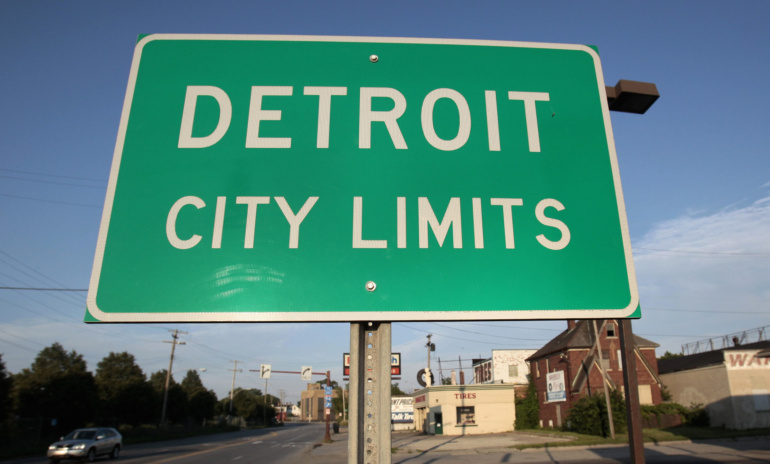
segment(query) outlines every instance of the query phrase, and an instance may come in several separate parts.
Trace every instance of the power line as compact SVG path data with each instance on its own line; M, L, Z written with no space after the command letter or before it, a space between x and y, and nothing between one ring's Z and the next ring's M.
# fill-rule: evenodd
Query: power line
M0 290L10 290L33 291L52 291L59 292L57 291L66 292L87 292L89 289L81 289L59 288L52 288L30 287L12 287L0 286Z
M50 181L46 180L34 179L28 179L10 176L4 176L0 175L0 178L13 180L51 185L69 186L74 187L88 188L104 190L107 188L105 186L87 185L71 183L63 182Z
M641 250L672 253L692 254L707 255L713 255L717 256L721 255L730 256L770 256L770 253L766 252L729 252L709 251L687 250L666 249L642 247L631 247L635 250Z
M644 307L642 311L659 311L682 312L694 313L709 314L759 314L766 315L768 311L718 311L696 310L678 309L664 308Z
M493 345L499 345L502 343L496 342L488 342L461 338L435 332L431 332L440 336L452 339L474 343ZM413 330L422 332L426 333L430 333L430 332L412 327L406 325L402 323L393 323ZM541 341L544 339L541 338L537 339L518 339L520 340L537 341Z
M432 324L449 329L468 333L472 334L481 335L488 337L492 337L513 340L520 340L537 341L542 340L542 338L532 339L528 338L516 337L511 337L495 335L490 334L486 333L471 331L452 327L438 323L432 323Z
M32 284L13 278L18 284L26 286L37 286L41 288L67 288L66 285L58 281L28 265L17 258L0 249L0 261L11 267L13 269L32 279L37 284ZM52 296L57 299L68 304L82 307L83 303L82 298L75 296L71 293L63 292L65 293L53 294ZM58 295L65 295L70 298L63 298Z
M0 196L12 198L19 199L34 201L57 204L72 206L86 207L93 208L104 208L100 205L87 204L71 202L67 202L50 200L14 195L8 194L0 194Z
M105 182L105 180L103 179L90 178L71 176L67 176L51 174L20 170L8 169L4 168L0 168L0 171L5 172L9 172L23 174L42 176L47 177L67 179L88 181L101 182Z

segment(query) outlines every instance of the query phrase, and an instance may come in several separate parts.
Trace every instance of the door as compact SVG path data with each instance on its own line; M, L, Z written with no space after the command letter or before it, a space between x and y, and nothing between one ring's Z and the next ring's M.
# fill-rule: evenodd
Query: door
M443 435L443 414L441 413L436 413L434 414L435 422L435 434L438 435Z

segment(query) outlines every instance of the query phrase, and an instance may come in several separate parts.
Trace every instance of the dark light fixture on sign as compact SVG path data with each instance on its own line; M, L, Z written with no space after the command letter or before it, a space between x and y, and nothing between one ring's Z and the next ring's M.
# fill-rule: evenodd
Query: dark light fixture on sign
M609 108L612 111L624 112L638 114L644 114L653 104L659 97L659 93L655 84L628 80L619 80L615 87L605 86Z

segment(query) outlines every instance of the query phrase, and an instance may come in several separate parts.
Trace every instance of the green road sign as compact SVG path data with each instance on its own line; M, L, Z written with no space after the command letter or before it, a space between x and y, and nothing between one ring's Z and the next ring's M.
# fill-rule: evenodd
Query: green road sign
M116 146L87 305L86 321L362 321L597 318L637 317L638 298L618 168L598 53L586 46L458 40L269 36L152 35L141 38L136 47Z

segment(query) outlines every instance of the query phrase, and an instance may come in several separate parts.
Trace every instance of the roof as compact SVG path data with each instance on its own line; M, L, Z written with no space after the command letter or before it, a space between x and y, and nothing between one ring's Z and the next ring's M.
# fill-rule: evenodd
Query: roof
M592 323L593 320L578 320L574 328L569 328L550 341L526 360L529 361L546 357L552 354L561 352L569 349L590 348L594 345L595 338ZM656 348L661 345L634 334L635 345L640 348Z
M695 369L710 366L724 364L724 352L728 351L759 350L770 349L770 341L761 341L758 342L699 353L679 357L660 360L658 362L658 368L659 374L664 374Z

